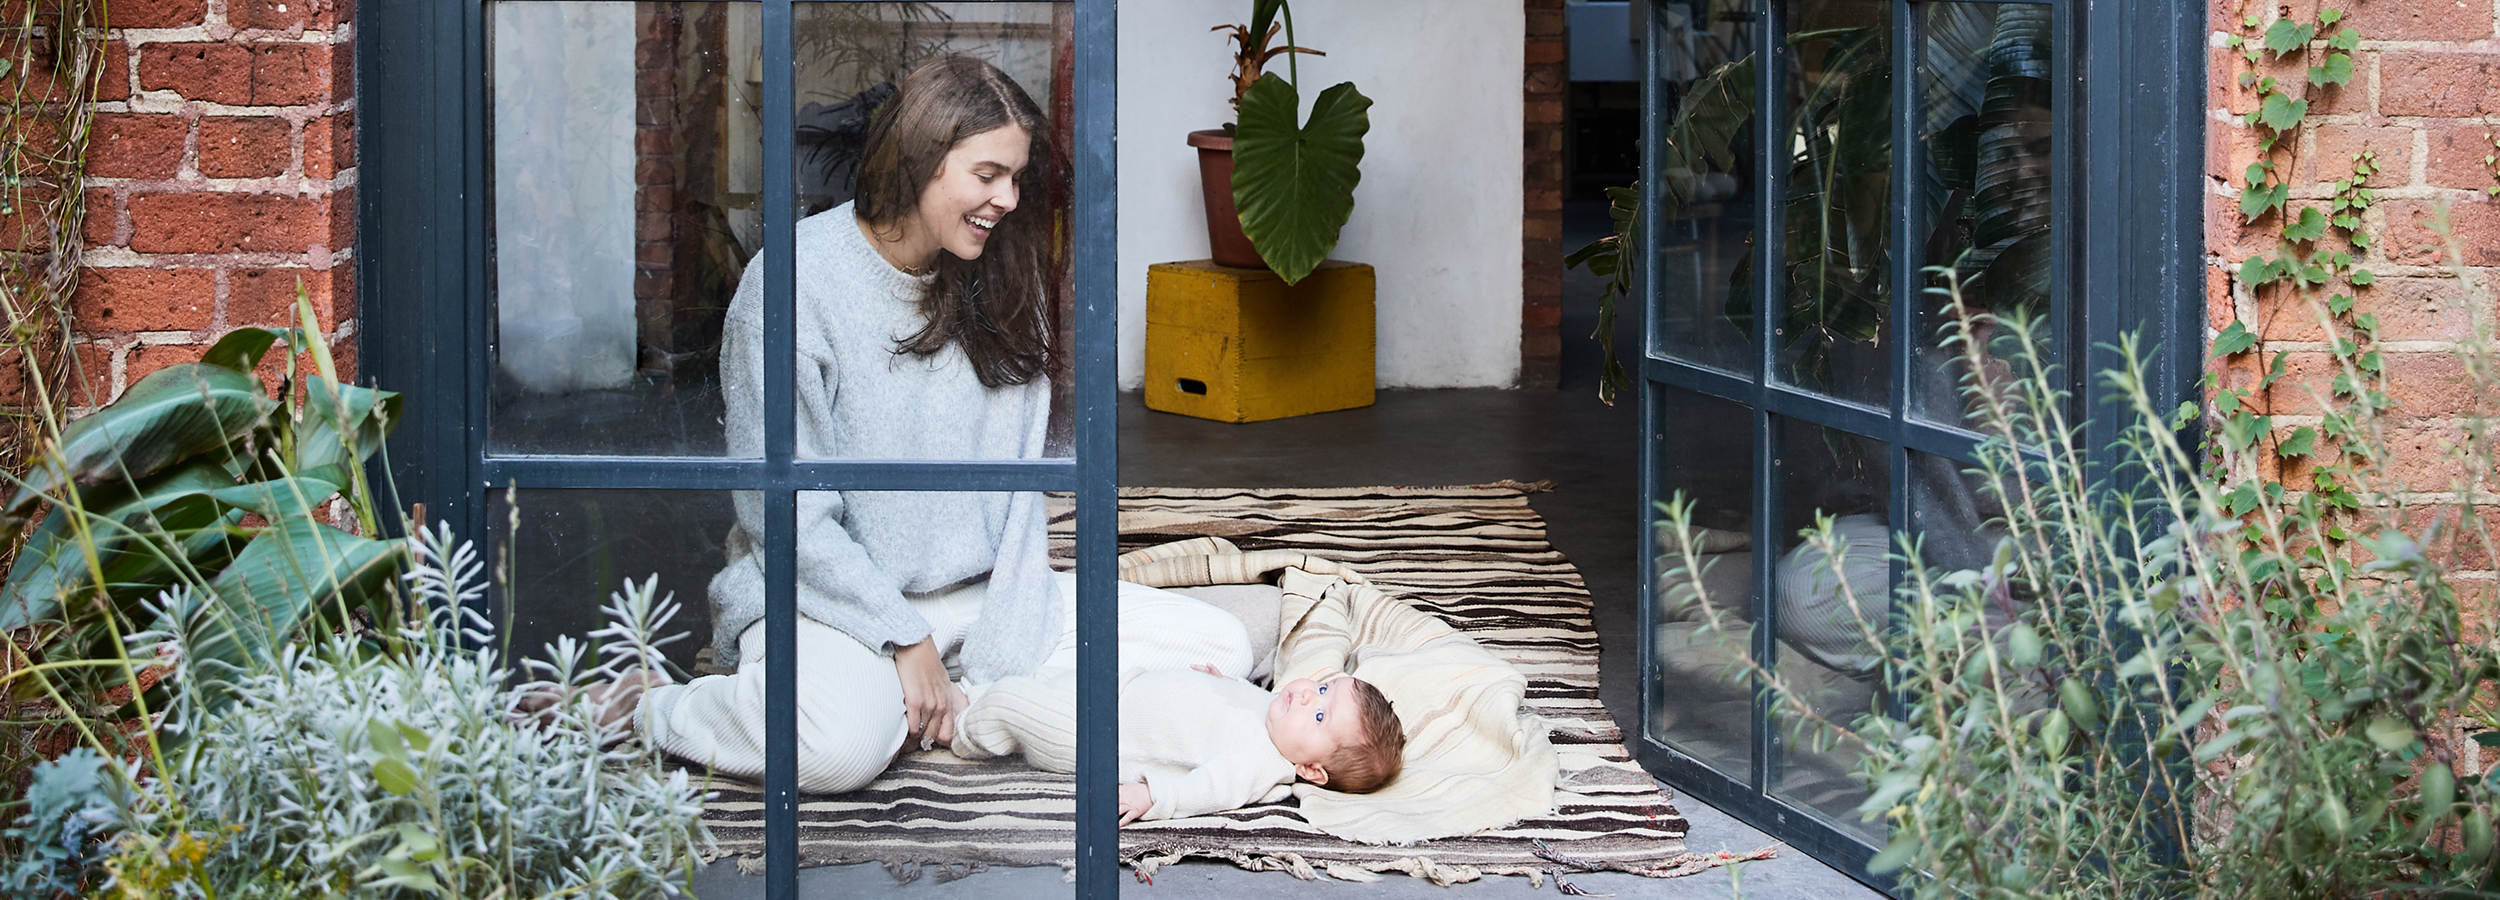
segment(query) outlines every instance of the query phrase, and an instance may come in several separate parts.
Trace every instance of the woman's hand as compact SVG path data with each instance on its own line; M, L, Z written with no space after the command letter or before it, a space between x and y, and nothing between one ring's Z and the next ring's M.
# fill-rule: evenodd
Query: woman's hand
M1119 825L1126 825L1150 811L1153 804L1153 800L1150 788L1144 781L1120 784L1118 788Z
M923 750L932 745L952 746L954 717L969 704L965 693L950 681L933 637L895 651L894 659L904 696L907 737L919 736Z

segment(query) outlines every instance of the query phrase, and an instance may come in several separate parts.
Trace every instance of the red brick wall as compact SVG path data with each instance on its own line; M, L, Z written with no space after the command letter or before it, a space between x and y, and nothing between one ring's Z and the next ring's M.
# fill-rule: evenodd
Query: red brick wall
M2500 283L2500 205L2487 190L2500 184L2486 158L2500 126L2500 31L2493 0L2370 0L2327 4L2348 11L2345 21L2361 38L2350 83L2316 92L2297 147L2277 149L2272 158L2290 168L2294 208L2331 197L2333 180L2349 174L2355 153L2373 151L2382 170L2368 180L2378 199L2363 223L2378 244L2357 263L2377 275L2377 284L2356 292L2358 311L2376 314L2400 414L2415 416L2450 415L2457 392L2454 340L2472 335L2473 305L2491 312L2492 292ZM2250 255L2276 256L2282 225L2274 214L2249 224L2237 209L2243 171L2257 157L2257 134L2238 117L2255 106L2255 95L2239 85L2238 75L2252 68L2236 50L2219 46L2221 35L2253 33L2242 20L2253 12L2262 23L2284 12L2314 22L2319 0L2300 0L2289 7L2250 0L2216 0L2210 14L2217 45L2211 50L2207 235L2209 322L2217 330L2237 319L2259 334L2261 343L2228 378L2235 387L2254 387L2257 358L2290 353L2291 377L2276 384L2270 406L2295 416L2314 405L2312 395L2329 364L2314 312L2281 284L2255 291L2232 276ZM2471 299L2429 221L2444 206L2455 228L2455 239L2481 294ZM2302 71L2266 63L2259 73L2298 80ZM2301 378L2304 367L2319 369L2319 378Z
M345 377L354 373L352 248L355 226L351 7L343 0L137 0L115 5L90 146L85 265L74 306L85 392L73 391L73 407L105 401L156 367L192 359L224 332L245 325L292 325L297 282L308 292Z
M1523 248L1523 310L1521 326L1521 387L1557 388L1560 380L1560 318L1562 274L1562 201L1565 185L1563 150L1569 76L1566 13L1563 0L1526 0L1523 154L1524 197Z
M2332 181L2350 174L2355 153L2373 152L2382 170L2368 179L2377 200L2362 222L2377 244L2356 262L2376 275L2375 284L2355 291L2355 312L2375 315L2395 409L2389 469L2418 490L2444 491L2459 473L2447 453L2464 435L2455 417L2470 411L2455 342L2473 335L2475 317L2500 310L2500 201L2491 191L2500 181L2487 157L2500 152L2500 25L2493 0L2328 0L2361 39L2349 83L2316 92L2296 146L2276 150L2272 159L2290 167L2293 208L2332 197ZM2317 423L2317 399L2335 373L2329 343L2308 297L2278 284L2254 291L2233 276L2250 255L2277 256L2282 224L2275 214L2249 224L2237 209L2245 168L2259 156L2257 136L2240 118L2257 100L2237 79L2251 68L2287 81L2304 77L2302 68L2269 64L2251 67L2239 51L2222 46L2224 35L2253 35L2244 18L2253 14L2262 26L2280 14L2315 22L2319 0L2213 0L2211 20L2207 233L2209 326L2217 331L2237 319L2261 338L2253 353L2239 354L2222 369L2227 386L2252 389L2279 354L2287 358L2287 376L2258 400L2281 429ZM2494 563L2467 548L2454 561L2475 571L2449 573L2468 595L2490 603ZM2460 755L2454 771L2471 779L2500 761L2500 751ZM2265 471L2295 490L2312 487L2305 465L2293 460ZM2444 208L2463 267L2428 223ZM2466 746L2455 719L2429 737L2434 745Z

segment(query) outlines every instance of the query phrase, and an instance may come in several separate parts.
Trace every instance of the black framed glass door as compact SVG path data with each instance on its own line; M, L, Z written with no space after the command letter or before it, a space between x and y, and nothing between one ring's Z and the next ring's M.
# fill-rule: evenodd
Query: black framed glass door
M1641 361L1644 489L1639 757L1668 782L1860 878L1887 831L1856 808L1867 795L1852 748L1820 739L1789 709L1841 723L1886 708L1882 640L1907 534L1926 565L1975 568L1992 548L1991 511L1963 473L1981 436L1964 426L1960 366L1937 348L1950 284L1977 310L2040 321L2047 351L2073 379L2106 359L2083 351L2131 329L2164 346L2161 391L2178 397L2193 380L2194 265L2195 174L2201 159L2178 152L2202 95L2191 9L2146 1L2104 11L2057 0L1698 0L1647 4L1641 266L1649 329ZM2181 81L2158 89L2086 80L2091 62L2149 59ZM2136 47L2089 53L2114 16L2158 14ZM2079 193L2087 178L2159 196L2134 209ZM1692 540L1661 529L1656 505L1680 496L1692 506ZM2105 265L2145 265L2145 294L2119 296ZM1773 673L1795 696L1775 699L1755 670ZM1821 523L1835 540L1812 542L1800 533ZM2143 244L2111 239L2130 227ZM1700 577L1675 568L1698 559Z
M795 654L802 561L825 550L802 534L803 513L840 501L921 510L957 506L982 519L1044 491L1075 499L1077 727L1073 896L1116 894L1115 599L1113 11L1110 1L964 3L594 0L454 0L376 4L359 24L364 186L360 219L365 370L410 397L409 425L392 449L398 498L512 554L514 578L498 597L522 632L515 645L597 626L571 614L578 599L657 572L690 608L747 559L762 600L761 833L769 898L797 896L800 669L824 662ZM805 301L796 258L818 256L830 217L854 191L859 132L905 70L954 53L1006 77L1042 111L1022 212L1036 219L1053 357L1045 364L1060 396L1031 381L1028 428L994 454L924 441L885 455L842 452L805 433L802 391L825 378L803 350ZM702 631L676 655L743 645Z

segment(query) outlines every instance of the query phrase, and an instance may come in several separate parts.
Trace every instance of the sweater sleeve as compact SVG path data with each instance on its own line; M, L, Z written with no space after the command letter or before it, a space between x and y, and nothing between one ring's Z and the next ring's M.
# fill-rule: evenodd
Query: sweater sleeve
M882 570L843 526L844 502L841 492L803 492L797 496L796 572L801 609L815 619L880 651L918 643L931 633L925 619L904 599L897 580ZM752 458L763 456L765 415L761 279L761 254L749 264L732 300L722 352L724 379L723 389L729 456ZM833 359L808 298L825 286L804 284L798 288L797 350L793 380L798 456L830 459L839 455L818 436L832 434ZM752 491L733 495L740 526L759 549L766 526L762 497Z
M1232 810L1259 801L1274 787L1295 778L1291 765L1272 753L1262 754L1245 753L1220 756L1181 776L1159 775L1149 770L1144 776L1152 796L1151 809L1140 818L1149 819L1179 818Z

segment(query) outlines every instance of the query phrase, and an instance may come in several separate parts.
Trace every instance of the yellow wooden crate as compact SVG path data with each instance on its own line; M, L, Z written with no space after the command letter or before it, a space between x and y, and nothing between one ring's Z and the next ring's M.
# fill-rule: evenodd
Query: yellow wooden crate
M1228 422L1248 422L1367 406L1374 402L1376 274L1368 264L1329 260L1296 285L1286 285L1272 270L1227 268L1204 260L1150 265L1147 288L1144 402L1150 409Z

